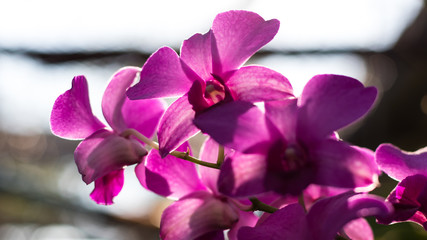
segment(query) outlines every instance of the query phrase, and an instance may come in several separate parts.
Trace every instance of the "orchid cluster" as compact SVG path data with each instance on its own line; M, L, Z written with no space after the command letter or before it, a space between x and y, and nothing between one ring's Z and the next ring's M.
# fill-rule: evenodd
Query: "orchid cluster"
M76 164L85 184L95 183L90 197L99 204L111 204L122 188L124 181L123 167L135 165L136 176L143 187L159 195L175 200L162 214L159 236L164 239L226 239L260 239L373 239L373 232L364 217L375 216L379 223L387 224L402 221L412 221L427 227L427 148L415 153L406 153L389 144L383 144L375 151L352 145L342 140L336 131L364 116L371 109L377 94L375 87L364 87L359 80L339 75L316 75L307 83L300 96L295 96L290 82L281 74L269 68L243 64L257 51L273 39L279 28L279 20L265 20L256 13L245 11L228 11L217 15L210 30L204 34L196 34L183 42L179 55L170 47L162 47L152 54L142 67L124 67L113 75L104 93L101 106L108 127L93 115L89 101L88 84L84 76L74 76L71 89L58 97L51 113L51 129L54 134L64 138L82 140L74 154ZM401 182L387 199L367 193L378 186L378 177L382 171ZM198 157L194 156L188 139L200 132L206 136ZM177 97L169 107L162 98ZM152 139L156 134L158 143Z

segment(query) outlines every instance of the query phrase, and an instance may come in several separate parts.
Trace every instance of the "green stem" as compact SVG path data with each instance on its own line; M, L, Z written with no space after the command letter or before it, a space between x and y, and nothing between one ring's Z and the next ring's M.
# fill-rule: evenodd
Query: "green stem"
M175 151L170 152L172 153L168 153L171 155L182 159L188 161L204 166L212 168L219 169L220 168L220 164L216 163L211 163L202 161L196 158L189 155L189 151L185 152ZM134 136L149 146L154 149L159 150L159 144L146 137L135 129L126 129L119 135L126 138L130 136Z
M299 194L298 201L298 203L302 206L305 212L307 213L307 210L304 199L304 195L302 192L300 196Z
M249 199L252 203L252 207L251 211L259 210L262 211L269 213L273 213L278 210L278 209L272 206L266 204L262 202L257 198L254 197Z
M219 145L218 153L217 164L217 165L221 166L224 161L225 156L224 151L224 147L221 145Z

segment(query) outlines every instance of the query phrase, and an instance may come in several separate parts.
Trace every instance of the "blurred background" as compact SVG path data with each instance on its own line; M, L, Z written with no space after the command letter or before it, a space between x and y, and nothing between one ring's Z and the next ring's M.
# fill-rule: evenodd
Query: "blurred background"
M217 13L233 9L253 10L266 19L277 18L282 24L276 38L249 60L248 64L264 65L282 73L291 81L297 94L301 91L305 83L315 74L330 73L347 75L358 79L365 84L379 87L379 97L374 110L366 117L352 126L339 132L343 138L355 144L374 149L382 142L390 142L410 152L427 145L427 15L426 2L421 0L304 0L300 1L270 0L203 1L191 0L175 1L171 0L141 1L123 0L119 2L92 0L57 1L51 0L29 1L0 1L0 239L26 240L57 239L158 239L158 226L161 212L170 202L144 190L135 178L132 167L127 168L124 188L112 206L98 206L90 200L89 194L94 187L85 185L74 164L73 151L79 142L60 139L50 134L49 123L50 111L56 98L70 88L73 76L84 74L88 80L93 112L102 119L100 103L108 79L119 68L127 65L140 66L157 48L167 45L179 51L181 42L197 32L206 33ZM371 220L377 239L427 239L427 233L418 225L407 223L384 226L378 225ZM385 197L395 185L394 181L382 176L382 186L374 192Z

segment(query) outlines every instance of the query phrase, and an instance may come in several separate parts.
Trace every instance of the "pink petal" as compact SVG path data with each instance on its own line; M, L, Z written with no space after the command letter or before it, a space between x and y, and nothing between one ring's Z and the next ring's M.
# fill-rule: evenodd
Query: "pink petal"
M204 34L196 34L191 37L183 42L181 49L181 58L193 71L199 75L202 79L207 80L212 78L212 52L211 47L212 43L211 36L211 31Z
M207 189L200 180L194 163L169 155L162 159L157 150L152 149L145 160L145 167L142 163L138 165L135 170L137 176L140 182L145 188L165 197L179 199L186 195L196 191L206 191ZM189 147L188 143L185 143L176 150L186 152Z
M245 11L228 11L217 15L213 22L212 29L215 38L214 53L214 67L220 69L214 69L214 73L218 75L225 72L239 68L243 63L257 51L266 44L271 41L276 34L279 28L279 21L275 19L266 21L256 13Z
M265 152L266 149L264 144L279 136L273 134L278 132L276 131L270 131L275 126L267 126L267 122L263 113L255 106L247 102L235 101L211 109L197 116L194 122L202 131L207 134L220 144L233 149L241 151L260 152Z
M142 99L155 98L179 96L185 94L191 86L193 79L188 78L185 72L178 56L174 50L168 47L161 48L151 55L142 68L140 75L140 81L134 86L127 91L127 96L131 99Z
M262 239L277 240L289 239L302 240L310 240L314 239L314 236L311 236L311 232L308 226L304 210L300 204L296 203L295 204L291 204L277 211L269 216L266 220L252 228L250 227L242 227L238 233L238 239L245 240L258 240Z
M233 155L225 160L221 168L218 184L218 190L225 195L235 197L248 197L259 194L264 193L268 190L266 185L265 187L265 180L267 172L267 162L264 155L256 154L241 154L237 152Z
M83 181L88 184L93 181L110 173L121 169L125 166L139 163L147 153L140 143L135 140L121 137L109 131L101 129L90 136L80 143L75 151L74 156L79 171L82 175Z
M240 211L239 214L239 221L234 225L233 225L228 233L228 239L231 240L237 240L238 231L239 231L241 227L254 227L256 224L259 218L252 212Z
M234 95L234 99L245 101L254 102L277 100L285 99L293 96L293 92L291 84L284 76L279 73L267 68L259 66L246 66L248 67L243 67L233 73L226 83Z
M90 105L88 91L88 85L85 76L75 76L72 81L72 88L57 98L52 109L50 120L51 129L54 134L60 137L72 139L83 139L100 129L105 127L93 114Z
M349 222L355 219L370 216L384 216L391 213L392 209L390 205L385 203L383 198L374 195L366 194L356 194L351 192L347 192L334 197L327 198L320 200L314 204L307 214L307 219L309 223L309 227L313 233L314 239L322 240L325 239L334 239L338 231L339 231Z
M310 80L305 86L299 102L300 110L298 116L298 136L306 140L324 138L339 129L353 122L364 115L371 107L375 100L377 91L374 87L365 88L362 83L355 79L349 77L337 75L317 75Z
M343 228L343 230L348 237L352 240L374 240L374 237L373 232L370 225L369 224L366 219L362 218L358 218L358 219L353 220L346 224Z
M193 123L193 121L195 114L190 104L186 95L180 98L179 98L173 103L169 107L166 111L160 123L158 133L159 149L161 157L165 157L168 153L176 148L198 132L200 131Z
M219 148L219 144L213 140L214 139L208 137L203 144L200 151L200 159L206 162L215 163L217 162L218 158ZM217 187L217 183L219 174L219 170L207 167L199 166L198 170L201 178L201 180L204 184L206 186L214 193L218 193ZM225 155L228 155L230 150L223 150L225 151Z
M148 138L152 137L157 129L159 123L161 118L167 107L167 105L164 100L160 99L152 99L132 100L126 99L122 107L121 113L123 117L124 121L124 126L127 128L131 128L135 129Z
M122 107L126 99L126 90L130 87L137 75L141 69L136 67L126 67L117 71L112 77L104 93L102 101L102 110L105 118L111 127L116 131L120 132L127 128L122 115Z
M113 204L113 198L118 195L122 188L124 183L124 173L123 169L119 169L121 170L113 171L102 177L95 180L95 187L90 196L97 204L108 205Z
M390 144L381 144L377 149L375 155L377 163L381 170L391 177L399 181L400 181L409 176L419 174L427 176L427 147L420 149L415 152L409 152L403 151L396 147Z
M297 116L296 116L298 108L297 105L297 99L288 99L290 100L278 101L273 101L265 102L264 106L266 115L270 119L280 132L285 139L289 142L297 142L296 136Z
M369 156L366 149L360 150L356 147L351 146L344 142L332 140L325 140L312 147L310 151L310 158L317 162L314 163L317 169L317 173L315 177L315 184L330 186L346 188L365 187L377 182L378 174L378 170L374 160L373 152L371 152Z
M189 239L194 239L208 233L220 230L224 230L230 228L234 223L238 221L238 212L234 209L226 202L214 197L210 193L203 191L195 192L169 206L163 213L162 215L160 227L160 237L164 240Z

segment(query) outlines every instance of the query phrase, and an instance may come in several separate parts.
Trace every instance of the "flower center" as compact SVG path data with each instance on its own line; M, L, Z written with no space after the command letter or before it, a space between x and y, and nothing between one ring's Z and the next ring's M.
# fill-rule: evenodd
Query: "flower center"
M215 104L225 99L225 91L224 87L221 83L214 79L206 82L206 86L204 96L207 100L208 99L212 101L212 104Z
M286 147L284 151L281 159L281 163L283 168L286 172L294 171L299 169L303 167L307 164L307 159L306 154L303 148L302 148L298 145L294 144L296 145L290 145Z

